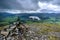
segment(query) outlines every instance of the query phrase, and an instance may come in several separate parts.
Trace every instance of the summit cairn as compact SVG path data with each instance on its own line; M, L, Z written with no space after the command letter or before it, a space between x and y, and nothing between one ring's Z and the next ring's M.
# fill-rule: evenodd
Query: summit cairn
M21 21L19 17L18 16L16 22L12 23L14 24L9 25L9 28L5 28L6 30L7 31L3 30L4 32L2 33L4 36L4 40L25 40L25 38L24 37L27 31L25 31L29 28L26 28L26 27ZM4 31L6 33L8 33L5 37Z

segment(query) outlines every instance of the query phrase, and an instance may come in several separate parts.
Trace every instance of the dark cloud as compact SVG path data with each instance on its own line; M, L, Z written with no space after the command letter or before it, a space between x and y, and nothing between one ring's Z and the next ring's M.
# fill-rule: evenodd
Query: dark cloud
M21 5L24 9L29 10L29 9L31 10L35 10L39 7L38 6L36 2L35 0L34 2L31 0L17 0L17 2L21 4Z
M40 2L45 3L43 2L51 3L56 5L60 5L60 0L0 0L0 9L11 9L24 10L35 10L39 9L39 7L37 3L40 1Z
M38 1L45 2L51 2L53 0L40 0Z
M52 3L56 5L60 5L60 0L53 0Z
M0 9L3 9L1 8L6 9L13 9L26 10L34 10L38 9L37 1L35 0L31 1L33 0L0 0Z
M3 0L1 1L0 2L0 8L7 9L21 9L22 8L21 5L16 2L16 0Z

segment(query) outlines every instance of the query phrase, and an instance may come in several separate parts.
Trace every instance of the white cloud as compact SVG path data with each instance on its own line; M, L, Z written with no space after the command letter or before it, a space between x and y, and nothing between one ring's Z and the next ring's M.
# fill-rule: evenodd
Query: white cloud
M60 10L60 6L54 5L50 3L46 3L38 2L38 6L40 7L40 10L44 9L51 10L57 12L59 12Z
M30 10L32 11L24 10L15 10L11 9L13 10L9 9L0 9L0 12L4 12L14 14L26 13L40 13L40 11L36 10L37 11Z
M9 10L5 12L15 14L18 13L22 13L18 10Z
M5 12L7 13L18 14L22 12L20 10L16 10L6 9L0 9L0 12Z

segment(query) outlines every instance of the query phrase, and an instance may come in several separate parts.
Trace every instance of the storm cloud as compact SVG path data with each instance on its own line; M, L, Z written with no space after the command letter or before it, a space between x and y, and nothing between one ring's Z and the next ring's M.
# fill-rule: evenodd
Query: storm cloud
M0 0L0 9L27 10L27 11L40 11L40 12L43 12L44 11L44 12L59 12L60 11L60 0ZM40 2L40 3L39 2ZM38 3L39 3L39 4Z
M0 8L7 9L13 9L26 10L34 10L38 9L37 1L35 0L31 1L33 0L0 0Z

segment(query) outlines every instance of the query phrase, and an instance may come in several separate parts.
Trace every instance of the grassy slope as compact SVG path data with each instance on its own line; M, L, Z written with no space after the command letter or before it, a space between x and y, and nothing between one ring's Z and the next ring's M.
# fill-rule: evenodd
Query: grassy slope
M30 25L34 25L32 26L40 29L41 30L39 30L35 33L42 35L44 35L45 33L45 35L49 33L50 32L60 32L60 24L58 23L53 23L45 22L41 23L37 22L33 22L30 21L26 23L30 26ZM56 40L60 39L60 38L59 38L55 36L51 35L47 37L49 38L47 39L52 40Z

